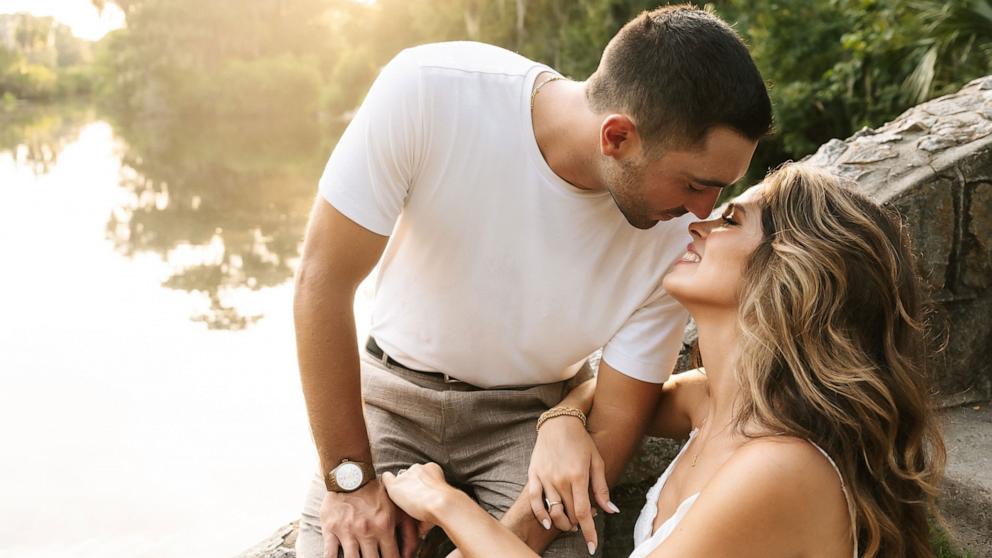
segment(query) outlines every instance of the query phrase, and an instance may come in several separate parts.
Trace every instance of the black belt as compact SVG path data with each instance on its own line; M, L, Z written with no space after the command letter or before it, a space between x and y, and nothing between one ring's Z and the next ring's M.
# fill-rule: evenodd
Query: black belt
M464 383L444 373L435 371L425 371L410 368L397 361L385 353L381 347L377 343L374 338L369 336L366 346L366 350L370 355L388 365L399 368L406 371L421 374L436 376L448 383Z

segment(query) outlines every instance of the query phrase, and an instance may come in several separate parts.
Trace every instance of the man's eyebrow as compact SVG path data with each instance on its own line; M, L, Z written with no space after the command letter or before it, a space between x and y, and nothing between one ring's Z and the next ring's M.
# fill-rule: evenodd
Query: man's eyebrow
M704 186L716 188L725 188L731 185L720 180L700 178L690 176L689 179L692 182L700 184Z

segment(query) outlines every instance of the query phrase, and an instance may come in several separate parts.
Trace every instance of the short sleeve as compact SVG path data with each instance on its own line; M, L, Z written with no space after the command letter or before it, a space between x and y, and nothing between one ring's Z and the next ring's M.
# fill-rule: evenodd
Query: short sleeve
M671 297L663 287L659 286L657 290L641 307L636 310L603 349L603 360L615 369L623 374L642 381L660 384L667 380L672 372L681 349L684 331L688 321L688 313L683 306Z
M343 215L372 232L386 236L390 235L406 201L415 178L420 152L422 129L421 81L418 61L404 50L391 60L382 70L370 89L364 101L340 138L327 163L319 183L320 194Z

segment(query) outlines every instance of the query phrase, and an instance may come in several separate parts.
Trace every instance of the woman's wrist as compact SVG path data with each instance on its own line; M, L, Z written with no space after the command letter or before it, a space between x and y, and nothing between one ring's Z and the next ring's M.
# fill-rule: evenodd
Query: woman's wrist
M475 504L467 494L453 487L448 486L439 490L430 500L428 507L429 521L434 524L444 528L446 524L450 522L451 518L463 512L467 506L474 506Z

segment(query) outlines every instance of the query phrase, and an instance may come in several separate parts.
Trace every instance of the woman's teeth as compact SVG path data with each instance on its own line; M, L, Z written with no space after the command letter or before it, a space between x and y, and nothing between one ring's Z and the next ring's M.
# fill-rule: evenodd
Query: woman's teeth
M691 263L699 263L701 260L701 256L692 252L687 252L682 256L681 261Z

